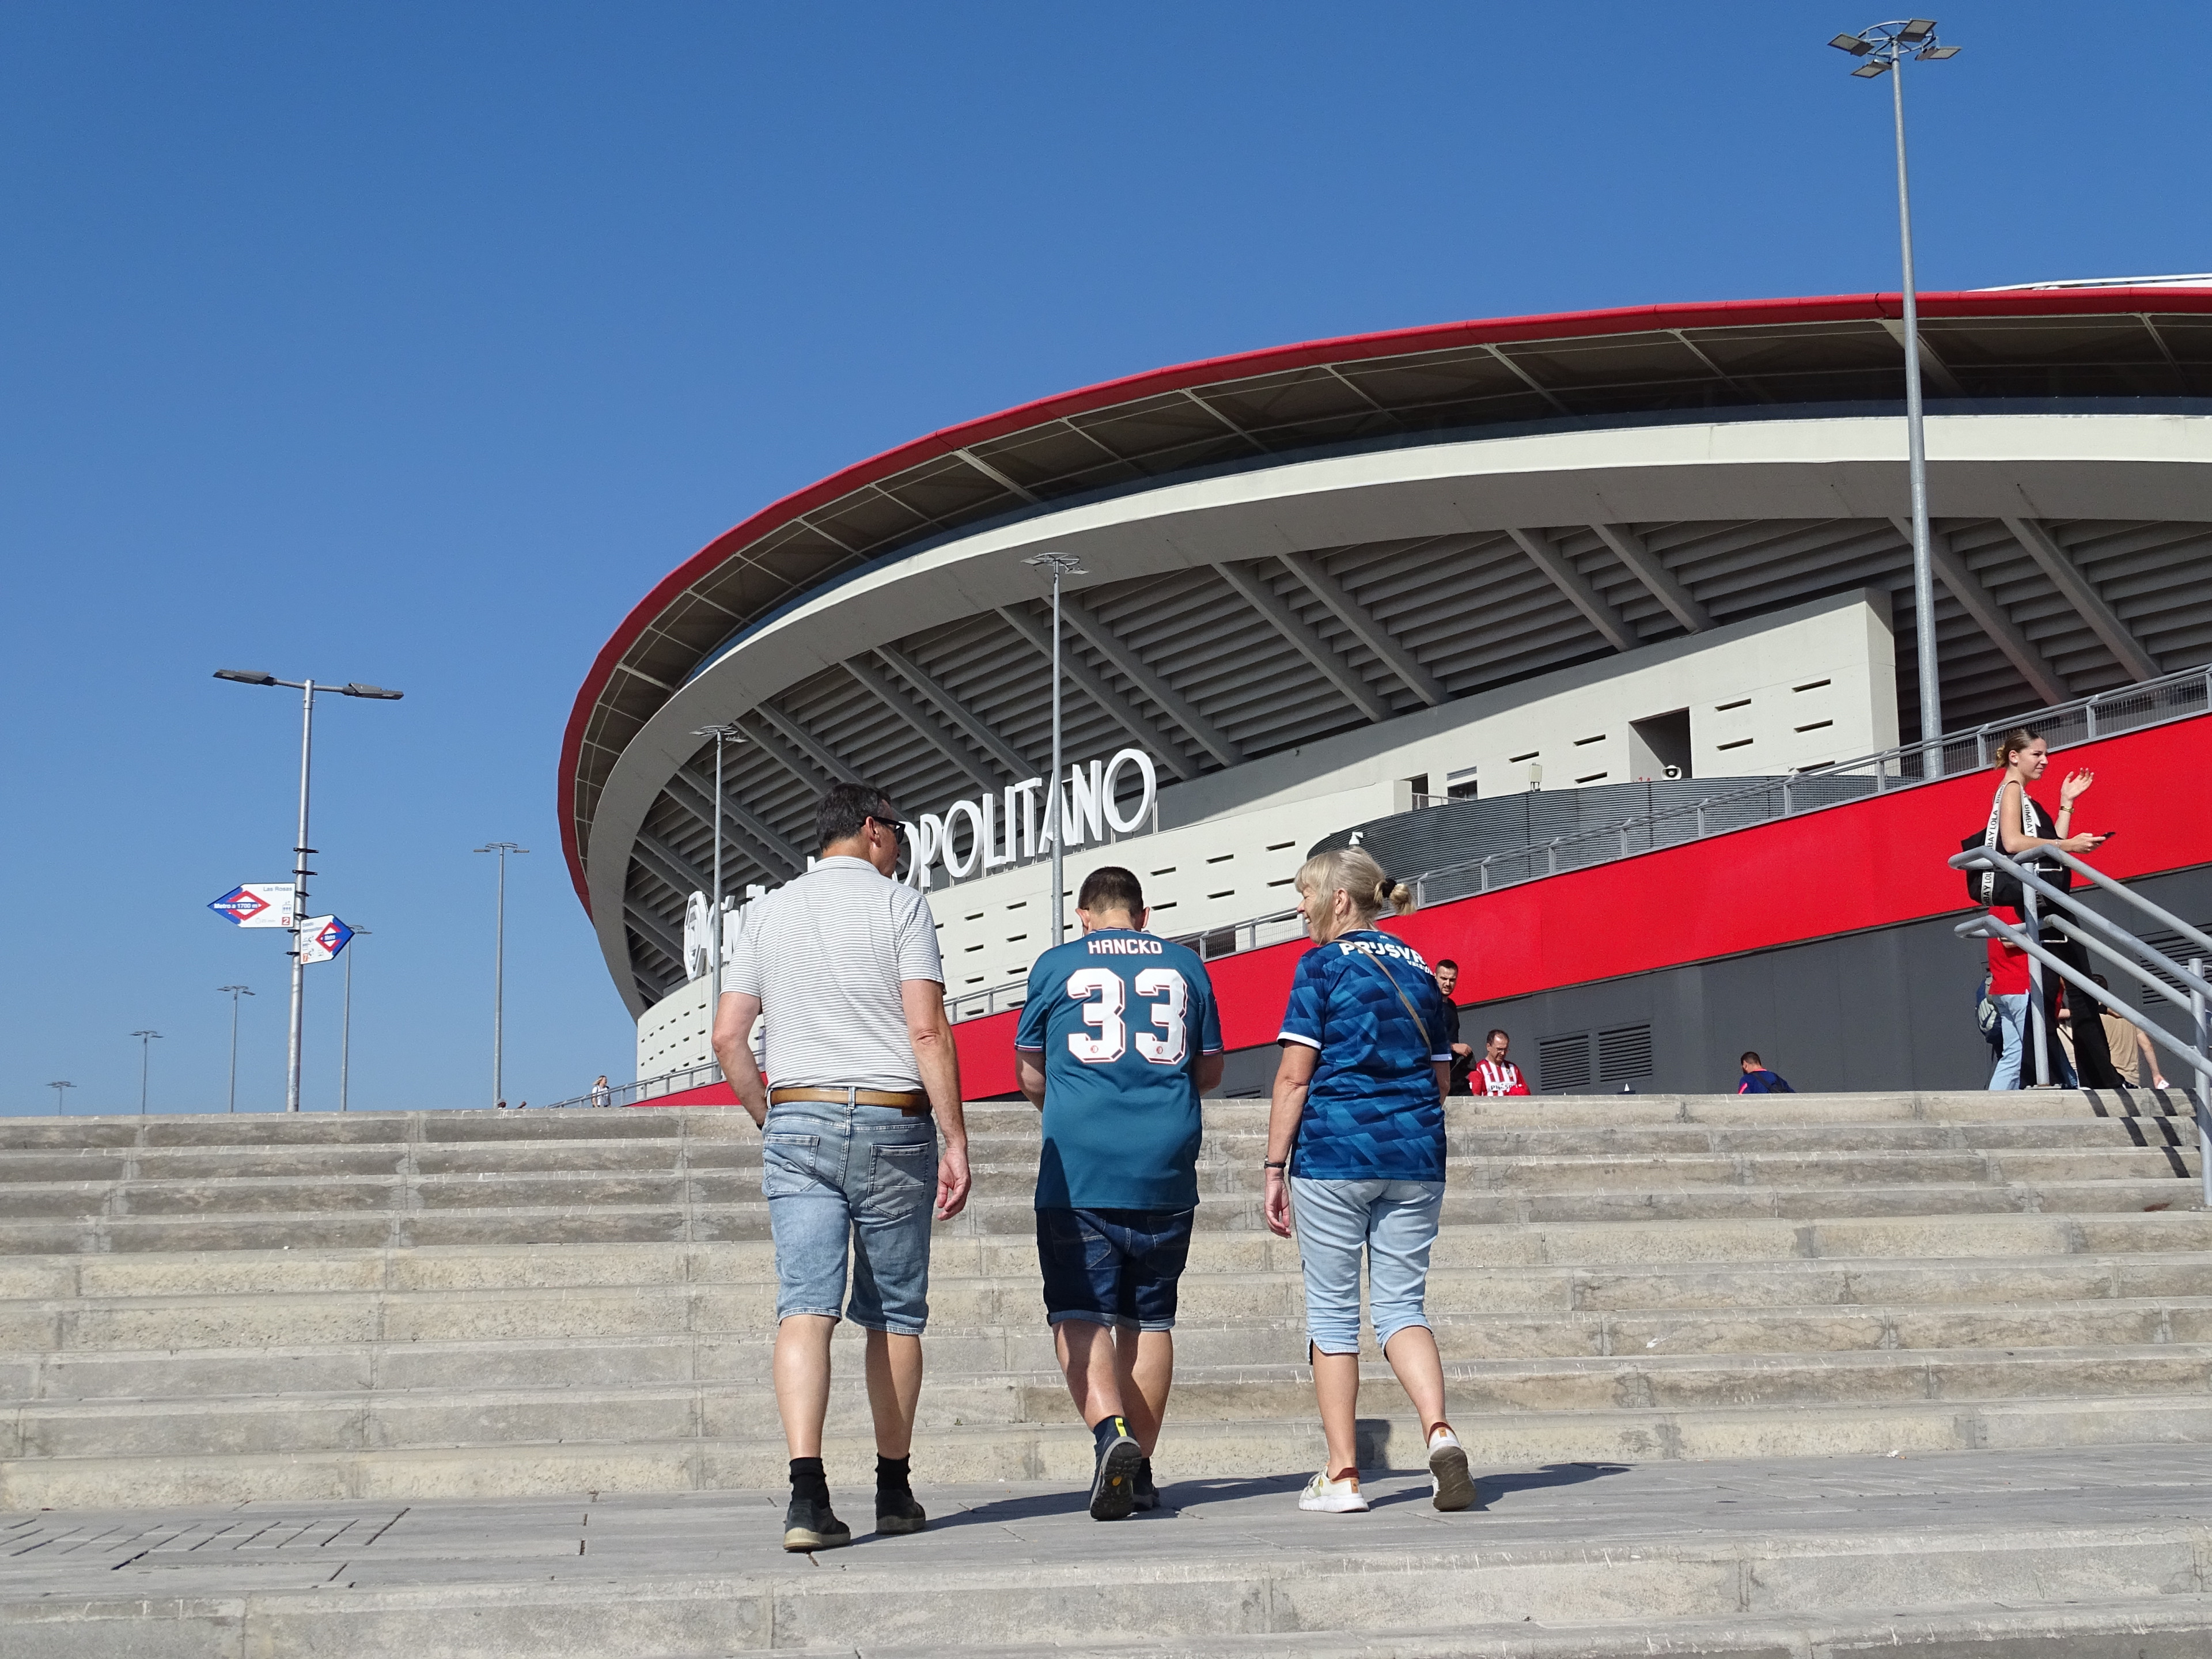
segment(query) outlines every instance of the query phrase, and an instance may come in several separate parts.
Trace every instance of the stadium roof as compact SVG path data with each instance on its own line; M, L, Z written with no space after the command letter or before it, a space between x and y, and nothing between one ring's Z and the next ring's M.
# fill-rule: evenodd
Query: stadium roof
M1183 778L1536 673L1854 586L1888 588L1898 603L1900 708L1912 726L1909 549L1891 515L1903 510L1902 445L1842 455L1881 495L1784 489L1598 495L1573 508L1492 484L1498 510L1451 534L1428 520L1363 518L1381 485L1334 515L1305 501L1295 530L1246 514L1209 544L1187 486L1328 462L1377 471L1467 440L1647 434L1637 445L1665 447L1661 428L1888 416L1901 408L1904 373L1894 295L1641 308L1456 324L1294 345L1166 368L1061 395L933 434L844 470L756 514L683 562L634 609L593 662L568 720L559 769L563 848L626 1000L639 1009L681 981L674 950L714 819L690 727L728 718L746 725L723 812L732 887L801 868L813 796L829 777L865 774L919 807L1037 769L1046 672L1034 595L934 568L931 560L994 534L1006 545L1085 507L1159 546L1094 571L1072 608L1072 752L1139 739ZM1973 470L1935 456L1946 724L1989 718L2212 658L2212 506L2193 467L2179 495L2134 472L2100 491L2080 480L2125 456L2093 442L2079 454L2034 456L1948 502L1944 481ZM1923 370L1931 414L2212 416L2212 290L2162 284L1921 295ZM847 640L834 619L905 583L910 591ZM2197 422L2165 461L2212 459ZM1146 504L1174 497L1189 522L1145 524ZM595 847L616 781L615 843Z

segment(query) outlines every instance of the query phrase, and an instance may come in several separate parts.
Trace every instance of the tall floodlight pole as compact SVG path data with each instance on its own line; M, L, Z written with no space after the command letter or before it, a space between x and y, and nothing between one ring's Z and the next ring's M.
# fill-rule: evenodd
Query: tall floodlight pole
M1908 58L1941 61L1956 55L1960 47L1938 44L1934 20L1912 19L1875 24L1856 35L1838 34L1829 44L1863 60L1851 73L1856 78L1874 79L1888 73L1892 80L1902 267L1902 298L1907 415L1908 462L1913 545L1914 608L1923 778L1941 775L1942 725L1935 621L1921 374L1902 87L1902 63Z
M227 985L219 988L219 992L231 995L234 1006L230 1039L229 1071L227 1111L235 1114L235 1087L236 1084L240 1000L242 996L254 994L250 988L243 985Z
M344 963L341 1039L341 1069L338 1109L343 1115L349 1110L350 1012L352 971L354 954L350 947L352 943L373 931L363 927L354 927L348 940Z
M1048 552L1025 558L1024 564L1049 571L1052 580L1052 685L1051 689L1052 771L1045 816L1045 831L1050 840L1051 944L1057 947L1065 937L1062 790L1064 787L1060 596L1063 577L1086 574L1077 556L1058 552Z
M509 854L523 854L530 851L511 842L496 842L472 849L478 854L496 854L499 860L495 919L495 988L493 1046L493 1104L496 1107L503 1102L503 974L504 896L507 859Z
M66 1080L51 1081L45 1085L54 1090L57 1096L57 1115L64 1115L65 1091L76 1086L73 1082Z
M163 1034L151 1030L143 1030L130 1034L142 1042L142 1066L141 1115L146 1115L148 1110L148 1092L150 1046L150 1041L161 1039Z
M302 718L297 830L294 874L294 925L288 1054L287 1111L298 1112L301 1108L301 1064L303 1046L304 965L297 930L307 920L307 878L313 873L305 861L313 850L308 842L313 713L315 696L321 692L374 700L400 700L404 693L362 683L349 683L340 685L307 680L291 683L259 671L216 671L215 678L245 684L297 689L302 690Z
M720 994L722 957L724 752L726 743L748 741L742 728L732 722L695 730L693 736L714 739L714 756L712 886L709 953L710 970L709 1006L711 1010Z

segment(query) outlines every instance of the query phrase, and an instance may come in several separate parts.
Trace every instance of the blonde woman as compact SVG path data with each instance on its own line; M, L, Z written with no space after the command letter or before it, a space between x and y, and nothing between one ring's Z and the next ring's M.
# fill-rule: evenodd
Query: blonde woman
M1280 1035L1266 1159L1266 1218L1273 1233L1297 1238L1304 1279L1310 1352L1328 1459L1299 1498L1301 1509L1336 1513L1364 1511L1356 1444L1361 1258L1366 1258L1374 1336L1420 1418L1436 1509L1465 1509L1475 1497L1465 1454L1445 1419L1441 1359L1425 1310L1425 1281L1445 1185L1444 1099L1452 1059L1444 1000L1419 953L1373 926L1383 909L1407 915L1413 901L1363 848L1346 848L1309 859L1296 878L1299 911L1316 948L1299 960Z

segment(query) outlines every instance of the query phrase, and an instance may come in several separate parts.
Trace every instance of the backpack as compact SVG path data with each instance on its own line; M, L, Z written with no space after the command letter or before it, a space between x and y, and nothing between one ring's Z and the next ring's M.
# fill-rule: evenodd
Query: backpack
M2008 908L2020 913L2025 904L2026 892L2019 878L1996 868L1964 871L1970 903L1987 908ZM2011 779L1997 789L1985 828L1961 839L1960 851L1996 850L1998 845L2002 795ZM2071 871L2031 855L2025 862L2041 879L2062 890L2071 890ZM2056 828L2023 789L2023 825L2027 833L2045 838Z

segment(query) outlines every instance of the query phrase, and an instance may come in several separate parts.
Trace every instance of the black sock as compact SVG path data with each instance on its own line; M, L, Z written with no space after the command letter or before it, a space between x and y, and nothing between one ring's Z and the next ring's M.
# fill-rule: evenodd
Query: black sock
M1092 1427L1096 1454L1102 1455L1109 1443L1128 1432L1125 1419L1119 1416L1108 1416Z
M910 1455L892 1459L878 1454L876 1468L876 1486L879 1496L910 1496Z
M790 1459L789 1469L793 1497L799 1499L809 1499L826 1505L830 1500L823 1461L818 1457Z

